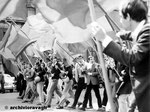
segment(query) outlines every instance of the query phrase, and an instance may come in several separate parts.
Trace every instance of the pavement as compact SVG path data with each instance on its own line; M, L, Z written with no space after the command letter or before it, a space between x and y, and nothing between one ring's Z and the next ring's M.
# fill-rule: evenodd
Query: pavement
M53 107L42 110L40 106L36 105L38 102L38 98L32 103L34 104L28 103L22 103L22 100L18 99L17 100L18 93L16 92L12 93L8 93L2 94L0 92L0 112L82 112L84 111L79 110L78 108L74 109L65 108L63 109L56 109L57 103L56 105L57 100L58 99L54 97L52 101L52 106ZM95 98L95 94L92 90L92 97L93 109L86 109L86 111L83 112L97 112L98 112L97 109L98 109L97 103L97 99ZM83 101L85 91L83 91L80 96L79 101ZM73 99L69 98L70 103L69 107L72 103L73 101ZM102 93L102 91L104 90L100 90L101 95ZM103 111L98 111L101 112ZM101 96L102 98L102 95Z

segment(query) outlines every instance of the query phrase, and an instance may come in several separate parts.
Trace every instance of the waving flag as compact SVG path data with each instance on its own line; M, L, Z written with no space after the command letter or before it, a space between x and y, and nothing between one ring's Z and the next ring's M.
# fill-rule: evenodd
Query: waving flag
M15 38L12 43L8 45L8 49L10 49L10 50L14 55L16 58L26 47L35 42L35 40L30 41L30 39L28 39L24 33L20 31L21 32L18 32L17 36Z
M57 33L56 37L58 38L65 43L70 43L81 42L87 40L90 35L88 28L87 28L89 23L91 22L87 0L41 0L42 1L38 3L41 3L40 6L43 5L42 9L41 7L38 8L39 10L43 16L45 18L53 25L55 30ZM120 2L119 0L111 1L113 0L100 0L97 2L94 0L96 13L97 18L99 18L99 22L101 25L106 27L106 31L109 32L113 31L113 30L107 20L104 16L105 14L103 11L97 4L100 4L103 8L103 6L109 11L111 11L117 7ZM115 4L115 6L113 7L108 6L105 4ZM47 6L45 9L43 7L44 7ZM41 1L40 0L36 0L39 1ZM36 6L38 7L38 5ZM52 15L51 13L52 11ZM101 17L103 18L100 18Z
M35 3L40 12L44 18L46 22L48 22L52 25L55 32L54 31L54 35L57 39L57 40L63 44L67 43L68 44L74 44L73 46L79 45L76 43L80 43L83 44L82 42L89 41L90 34L89 32L88 25L91 21L90 16L89 9L88 5L87 0L36 0L34 1L38 3ZM95 5L96 15L98 20L97 20L106 30L111 35L115 35L112 28L107 19L106 17L105 19L105 14L102 9L98 7L98 3L108 11L111 11L117 7L120 2L119 0L113 0L115 1L109 0L99 0L97 4L96 0L94 1ZM115 4L115 6L113 7L107 6L108 2L110 4ZM67 45L66 49L70 51L70 50ZM32 24L32 22L28 22L31 24ZM40 28L38 27L37 27L38 30ZM85 43L84 43L85 46L87 44ZM78 51L76 50L71 50L74 51ZM35 19L34 17L33 21ZM36 30L36 27L34 27L35 28ZM73 47L76 48L78 47Z
M3 48L5 48L7 42L10 35L10 33L12 29L12 24L9 24L9 26L1 42L0 43L0 50Z
M36 40L36 44L35 42L33 46L40 51L50 50L52 47L54 42L53 42L55 39L55 35L54 37L53 32L52 25L47 23L46 21L45 23L45 21L41 15L42 14L37 13L39 14L33 15L28 17L26 22L22 28L22 31L27 35L29 39L34 40ZM29 54L31 54L30 52Z
M4 49L0 50L0 54L7 59L15 60L15 57L9 49L7 48L10 43L14 41L12 40L14 40L16 36L18 31L13 23L10 33L10 35L8 32L9 37L7 39L7 43L6 41L4 48L5 46L4 50L2 50Z
M5 42L5 48L4 50L0 50L0 54L7 59L16 59L17 56L28 46L36 41L37 40L30 40L27 36L21 29L18 25L13 22L14 24L13 23L12 27L7 35L10 37L6 39L8 40Z
M78 27L86 28L87 24L91 22L90 19L89 9L87 0L42 0L42 1L40 5L45 5L46 3L48 7L49 5L49 10L48 8L42 11L41 11L40 7L39 9L46 19L50 19L48 20L52 22L54 21L55 22L65 18L68 18L71 23L75 26L80 26ZM117 8L119 6L120 2L120 0L94 0L95 7L96 13L97 18L98 18L104 15L104 12L97 6L98 2L107 12L113 11L112 10ZM35 0L35 2L37 1L41 1L39 0ZM49 13L53 12L52 13L52 14ZM43 12L46 11L48 12Z

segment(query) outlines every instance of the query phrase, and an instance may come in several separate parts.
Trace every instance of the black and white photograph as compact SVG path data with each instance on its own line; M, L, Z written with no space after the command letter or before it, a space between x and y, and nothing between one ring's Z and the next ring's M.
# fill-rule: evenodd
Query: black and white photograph
M0 112L150 112L150 0L0 0Z

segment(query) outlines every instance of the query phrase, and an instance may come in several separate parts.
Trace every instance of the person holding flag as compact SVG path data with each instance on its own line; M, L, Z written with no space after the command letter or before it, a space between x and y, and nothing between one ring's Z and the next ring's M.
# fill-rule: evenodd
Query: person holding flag
M93 56L90 56L88 57L89 61L87 68L87 77L86 75L87 79L87 88L85 94L83 103L82 108L79 109L84 111L87 109L85 109L87 105L88 99L89 95L90 96L92 88L94 90L96 98L97 98L98 107L98 111L101 111L102 109L101 97L100 95L99 88L99 84L98 75L100 75L98 69L100 69L99 66L95 61Z
M63 106L66 101L66 103L65 107L67 107L70 102L70 101L67 100L70 95L71 98L74 98L74 93L72 89L73 82L72 78L73 80L72 68L69 64L67 59L65 58L63 58L63 68L62 66L63 69L60 74L62 76L60 76L62 81L64 82L64 88L62 92L62 97L61 95L60 101L57 107L55 108L59 109L63 109L64 107ZM69 96L68 95L69 93Z
M97 22L93 22L92 25L92 33L96 40L97 41L102 42L103 50L104 53L125 65L129 67L130 73L130 78L132 86L133 91L135 95L135 98L139 112L149 112L150 110L150 93L150 69L149 71L150 63L150 25L147 18L148 18L148 8L146 4L143 0L128 0L124 3L123 3L120 10L121 18L120 20L124 29L131 32L130 37L131 35L132 39L133 45L131 49L125 48L127 49L121 49L121 46L114 42L111 37L107 35L105 29L100 26Z

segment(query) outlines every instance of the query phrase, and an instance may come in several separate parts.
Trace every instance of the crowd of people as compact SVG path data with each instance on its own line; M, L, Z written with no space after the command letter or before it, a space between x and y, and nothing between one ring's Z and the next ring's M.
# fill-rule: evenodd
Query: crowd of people
M109 81L111 88L112 97L115 104L115 111L118 112L149 112L150 110L149 103L150 105L150 74L149 70L150 62L150 25L147 18L148 8L143 0L127 0L127 2L122 5L120 13L121 13L121 21L122 25L125 30L121 31L118 35L122 41L115 42L107 35L105 30L97 23L95 21L92 25L92 33L96 40L102 43L104 56L108 75ZM57 57L52 56L46 64L41 58L37 60L34 66L29 63L23 62L21 66L20 71L17 76L18 82L17 80L19 95L18 99L23 99L22 103L29 102L33 102L36 97L38 97L39 101L38 105L45 106L51 109L53 95L55 96L54 92L58 95L58 100L56 108L58 109L62 109L67 107L71 109L76 109L78 104L80 110L84 111L88 108L87 104L89 100L89 108L93 108L92 98L91 91L93 88L97 101L98 111L111 111L110 105L108 101L107 95L102 72L101 63L96 62L93 56L89 56L87 61L83 56L79 54L74 61L72 65L68 59L65 58L61 59ZM85 91L84 98L82 104L79 100L81 93L84 89ZM45 6L41 8L36 5L42 14L42 12ZM103 89L103 94L101 97L100 90L101 86ZM70 104L69 98L73 99L71 106L67 106ZM75 92L73 90L73 86L77 84ZM63 83L60 85L59 81L60 79Z
M77 56L72 64L69 64L69 61L65 58L61 59L56 57L51 57L49 61L46 63L41 59L37 59L37 60L34 66L33 66L29 63L22 62L20 71L17 76L17 89L19 92L19 99L23 99L22 103L24 103L28 102L32 103L36 97L39 97L39 101L38 105L46 106L47 107L51 107L52 99L55 94L54 93L55 91L59 99L57 103L59 105L55 108L59 109L63 109L65 107L67 107L70 102L67 98L73 98L74 100L73 104L69 108L75 109L77 104L81 106L82 103L78 102L78 100L83 89L87 88L84 99L82 108L80 109L85 110L87 104L88 98L89 100L89 108L93 108L92 102L91 89L93 89L96 95L97 100L99 109L102 108L101 95L100 97L99 86L99 79L98 77L100 73L101 75L101 70L98 64L94 61L94 57L90 56L88 62L85 61L82 55ZM76 91L74 94L73 88L75 84L77 84ZM63 83L62 82L60 86L59 80L61 80ZM100 69L99 71L97 70Z
M39 103L37 103L37 105L46 106L47 108L51 108L53 96L57 97L57 104L56 108L61 109L65 108L74 109L78 106L80 110L92 109L93 107L91 90L93 89L97 100L98 111L105 111L105 110L109 111L110 107L108 103L108 99L107 97L106 90L102 73L101 65L97 63L96 62L93 56L89 56L87 61L84 59L83 55L79 55L74 59L72 63L68 63L70 61L65 58L61 59L52 55L49 57L49 61L45 63L42 59L38 58L33 67L30 63L28 63L22 62L20 71L17 76L17 89L19 92L19 99L22 99L22 103L33 103L35 99L35 98L39 98ZM123 107L125 108L126 104L125 106L126 101L124 97L126 96L127 97L131 92L131 84L129 79L128 68L116 62L111 58L105 55L105 61L107 68L109 79L111 86L112 92L112 96L116 105L116 110ZM85 92L83 102L80 99L80 95L83 90L85 90ZM68 106L70 103L69 99L72 98L73 100L71 106ZM100 94L100 90L104 90L102 94ZM89 106L87 106L88 100L89 102ZM75 92L73 90L74 88ZM61 82L63 83L58 83ZM77 85L76 87L74 86ZM118 105L119 102L119 107Z

